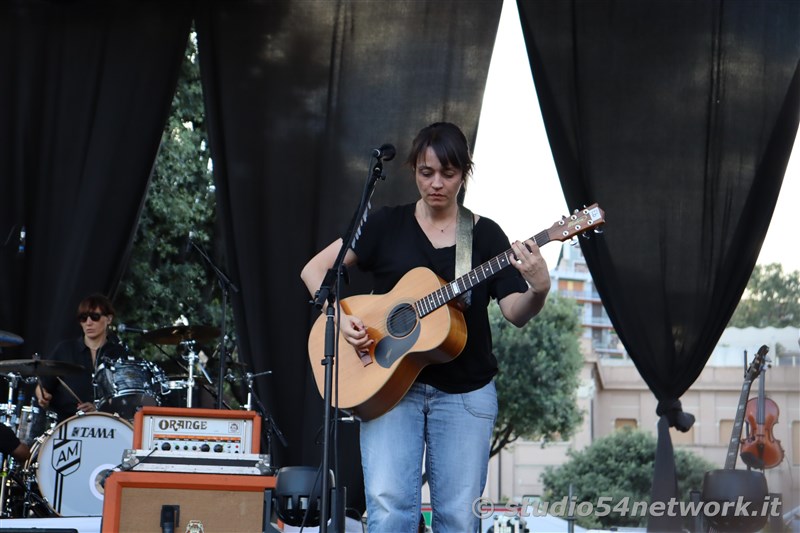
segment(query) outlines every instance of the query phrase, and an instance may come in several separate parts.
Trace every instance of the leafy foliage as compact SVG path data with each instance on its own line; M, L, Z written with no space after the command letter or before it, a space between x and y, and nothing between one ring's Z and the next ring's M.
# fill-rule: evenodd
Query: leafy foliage
M502 448L519 438L550 440L557 434L564 438L569 437L583 419L575 401L582 361L578 341L580 330L577 305L572 301L551 294L539 315L522 328L517 328L504 319L498 306L491 306L489 315L493 339L493 348L498 361L499 372L496 378L499 411L491 448L491 455L498 453Z
M171 325L184 316L190 325L206 324L218 326L220 319L220 291L210 267L193 246L189 246L189 234L200 246L214 241L218 234L215 225L215 197L208 140L206 131L195 34L191 35L188 43L170 113L165 127L160 149L134 241L131 259L115 302L120 321L149 329ZM135 346L137 355L153 360L163 359L153 345L140 345L135 337L122 339ZM214 263L221 265L216 257Z
M569 460L560 466L546 468L542 478L545 489L544 501L557 501L568 495L571 484L576 503L589 502L596 506L602 496L612 511L605 517L595 514L577 517L578 524L587 528L633 527L646 525L647 515L639 510L633 511L634 502L649 502L657 439L651 434L629 428L623 428L607 436L596 440L589 446L581 451L568 450ZM716 468L710 462L688 451L676 449L674 453L678 480L678 493L681 501L689 501L689 491L701 489L704 472Z
M744 294L728 325L732 327L775 327L800 326L800 271L784 273L781 263L772 263L767 265L756 265L752 273Z

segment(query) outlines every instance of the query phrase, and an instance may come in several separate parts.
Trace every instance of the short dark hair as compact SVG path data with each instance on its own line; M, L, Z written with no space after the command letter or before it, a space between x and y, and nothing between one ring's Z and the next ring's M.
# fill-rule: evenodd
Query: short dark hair
M77 314L79 316L83 313L93 312L95 309L99 309L103 315L115 315L115 311L111 302L107 297L99 293L95 293L83 299L79 304Z
M436 122L420 130L414 140L406 162L412 169L416 169L417 163L428 147L432 148L443 166L451 166L462 171L464 179L471 175L473 167L473 162L468 142L460 128L454 124L447 122Z

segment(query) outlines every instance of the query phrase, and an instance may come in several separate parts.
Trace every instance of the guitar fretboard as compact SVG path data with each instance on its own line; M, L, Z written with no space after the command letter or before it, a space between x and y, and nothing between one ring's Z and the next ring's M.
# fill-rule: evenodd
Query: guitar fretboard
M417 314L420 318L427 315L465 293L477 285L485 281L498 272L507 267L515 260L513 249L508 249L458 278L444 285L439 289L430 293L417 301L413 304ZM531 238L540 247L551 241L547 229Z
M731 438L728 449L724 469L734 469L736 466L737 458L741 436L744 420L744 414L752 383L752 378L748 377L744 381L737 410L734 421Z
M746 372L734 421L731 438L728 449L724 469L735 469L740 444L746 406L750 392L752 383L757 376L762 372L762 367L768 351L768 347L764 344L757 353L753 361Z

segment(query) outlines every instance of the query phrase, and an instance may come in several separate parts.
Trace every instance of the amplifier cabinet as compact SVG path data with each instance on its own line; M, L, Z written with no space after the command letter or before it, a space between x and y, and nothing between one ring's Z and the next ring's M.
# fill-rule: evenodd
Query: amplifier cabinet
M102 523L102 533L161 533L161 511L163 505L179 505L178 521L174 531L184 531L190 520L198 521L207 533L219 532L234 533L259 533L263 532L264 507L264 490L275 487L275 478L271 476L138 472L113 472L106 481Z

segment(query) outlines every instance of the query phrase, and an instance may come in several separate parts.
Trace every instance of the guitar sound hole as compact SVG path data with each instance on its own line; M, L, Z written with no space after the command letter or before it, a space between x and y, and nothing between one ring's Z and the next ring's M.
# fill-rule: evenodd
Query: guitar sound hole
M388 333L394 337L404 337L413 331L417 321L417 316L411 304L400 304L393 309L390 313L387 322Z

